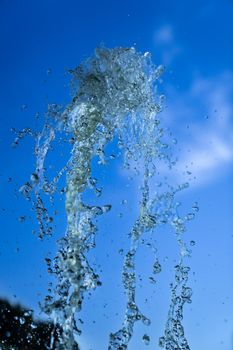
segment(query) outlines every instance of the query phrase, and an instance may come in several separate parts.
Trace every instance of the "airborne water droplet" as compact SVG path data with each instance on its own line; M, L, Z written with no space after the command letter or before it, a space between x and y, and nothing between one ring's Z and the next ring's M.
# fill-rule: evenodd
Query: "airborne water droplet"
M146 334L144 334L142 339L145 344L148 345L150 344L150 337Z
M159 340L159 346L163 348L165 345L165 337L160 337Z
M28 310L24 312L24 317L28 317L32 316L33 311L32 310Z
M199 211L199 207L197 202L195 202L192 207L193 211L198 212Z
M23 111L27 110L28 106L27 104L22 104L21 107L21 111Z
M110 205L105 205L102 207L103 213L106 213L110 211L112 206L109 204Z
M35 173L33 173L30 178L31 182L33 185L38 183L39 182L39 178L37 174Z
M153 272L156 274L160 273L162 269L161 266L161 265L158 260L154 263L153 268Z
M20 319L19 320L21 325L25 324L25 318L24 317L20 317Z
M25 222L26 218L26 217L24 214L22 217L21 215L18 219L18 221L22 223L23 222Z

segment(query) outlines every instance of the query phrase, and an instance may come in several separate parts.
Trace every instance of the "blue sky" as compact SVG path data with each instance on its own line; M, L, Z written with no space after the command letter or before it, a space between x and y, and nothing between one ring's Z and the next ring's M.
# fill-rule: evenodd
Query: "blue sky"
M54 238L40 242L32 232L37 225L29 204L18 194L18 189L28 178L34 167L33 142L29 137L16 149L10 148L13 138L10 128L41 127L48 102L69 103L69 75L65 73L66 68L74 67L93 52L96 46L103 42L107 47L124 46L134 46L140 51L150 51L156 64L164 64L166 69L160 89L166 96L165 108L160 117L178 141L174 151L179 160L172 176L174 182L190 181L190 188L181 195L184 211L188 210L194 201L199 201L200 210L196 218L188 227L187 238L196 242L190 263L193 272L190 281L194 291L193 303L185 309L185 326L192 350L233 350L233 256L232 220L233 104L233 1L127 1L51 1L12 1L2 0L0 4L1 90L0 147L1 151L0 178L1 213L0 218L1 231L0 240L0 294L38 310L37 304L44 296L50 278L46 271L44 260L48 253L56 254L55 239L64 232L65 217L62 213L62 203L57 204L60 214L57 220L57 230ZM113 211L101 219L96 251L91 253L97 267L101 265L103 284L84 305L83 317L85 321L82 339L84 349L106 349L108 332L119 329L122 318L124 300L120 280L120 273L123 257L118 251L127 246L126 234L135 216L133 201L137 199L137 188L139 179L129 185L119 158L105 169L94 169L105 187L103 201L115 203ZM177 254L174 238L171 231L161 230L157 237L158 250L165 267L155 288L146 279L139 291L139 300L152 319L152 328L147 330L138 325L130 349L157 349L157 338L163 331L169 300L169 284L172 279L172 267ZM142 275L148 275L153 257L143 249L139 252L138 269ZM147 347L140 341L144 331L151 335L151 344ZM18 217L26 215L26 220L20 223ZM120 204L122 199L128 199L128 205ZM38 111L41 117L37 120L33 117ZM55 163L64 161L56 156ZM147 306L143 301L147 296L149 301ZM123 219L119 218L118 213L123 212Z

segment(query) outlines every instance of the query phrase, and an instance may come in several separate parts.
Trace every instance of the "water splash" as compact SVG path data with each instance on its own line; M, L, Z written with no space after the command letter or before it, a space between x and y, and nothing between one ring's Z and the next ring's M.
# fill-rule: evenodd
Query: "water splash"
M36 168L29 181L20 190L29 201L34 194L34 205L39 225L39 238L52 234L52 218L49 214L43 200L43 195L47 194L51 198L57 191L57 185L62 175L66 174L66 185L64 189L67 220L66 234L59 241L59 251L53 261L47 259L48 268L56 277L56 287L52 294L46 298L43 309L52 318L59 331L58 342L52 336L50 349L69 350L79 349L80 325L76 323L76 314L80 312L85 294L101 285L99 277L87 259L87 252L95 246L95 237L97 230L97 218L111 210L111 203L101 207L87 205L82 197L87 189L93 190L97 196L102 195L96 180L92 175L91 163L94 157L98 156L101 163L105 164L105 147L115 136L118 140L118 145L124 152L124 167L128 169L133 168L142 173L140 212L130 232L130 247L125 256L122 274L122 280L127 300L122 328L110 334L108 350L126 350L133 335L135 322L139 321L148 326L152 323L147 316L142 314L136 300L136 289L137 285L135 265L135 260L138 249L146 232L154 232L160 225L170 224L174 229L180 249L180 260L175 269L175 283L171 286L172 298L164 335L159 341L159 345L167 350L188 350L189 346L184 334L182 323L184 303L191 301L192 290L187 286L189 268L184 263L184 259L190 255L182 237L185 230L186 221L191 220L192 212L181 219L175 199L177 192L188 186L188 183L174 188L166 182L154 188L154 184L160 163L166 164L169 170L174 164L171 154L173 141L169 144L166 140L167 136L160 123L160 116L164 96L157 96L156 87L163 70L162 66L154 66L149 53L141 54L133 48L116 48L112 49L98 48L93 56L72 71L72 85L73 101L64 108L55 104L49 106L44 127L40 133L36 133ZM58 133L66 140L67 136L72 144L71 156L66 164L57 174L52 181L48 180L45 169L45 160ZM157 258L152 268L155 275L163 269ZM147 346L150 342L150 338L146 333L142 339ZM15 143L19 142L26 132L26 129L17 136ZM29 135L34 133L30 130Z

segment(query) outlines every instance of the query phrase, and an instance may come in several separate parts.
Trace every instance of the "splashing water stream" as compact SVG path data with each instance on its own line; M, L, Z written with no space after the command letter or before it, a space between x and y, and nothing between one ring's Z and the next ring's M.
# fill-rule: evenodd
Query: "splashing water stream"
M163 140L165 130L161 127L159 116L162 109L163 96L157 96L156 85L163 71L163 66L154 67L149 53L141 54L133 48L116 48L112 49L98 48L92 57L72 71L73 100L66 108L56 105L50 105L46 117L46 121L42 132L36 134L37 141L35 151L37 161L36 168L29 181L20 190L28 200L34 192L35 198L34 203L40 230L39 236L51 235L51 219L41 197L43 193L52 196L57 190L57 184L62 175L66 173L65 204L67 219L66 234L59 241L59 251L53 262L48 262L50 268L56 277L56 286L51 297L46 298L43 309L53 319L59 334L52 336L50 349L69 350L80 349L78 338L80 331L76 322L76 315L82 308L82 304L86 293L101 284L98 275L91 266L87 258L88 251L95 246L95 235L97 231L97 217L111 210L110 204L101 207L86 205L82 195L88 188L100 195L96 180L92 176L91 162L96 155L105 164L105 146L116 136L118 140L118 144L124 152L124 167L129 168L133 166L143 172L141 192L140 212L130 232L130 246L125 256L122 274L122 280L126 296L125 314L121 329L109 335L109 350L126 350L133 335L135 322L139 321L146 325L150 325L150 319L142 314L136 300L136 279L135 260L138 248L145 233L152 232L160 225L170 224L175 230L180 251L180 261L175 267L175 281L171 287L172 297L164 334L159 340L159 345L166 350L190 350L182 324L184 304L191 302L192 289L187 286L189 268L183 260L191 255L182 238L186 222L193 217L195 213L190 213L183 218L179 216L175 197L177 192L188 186L188 183L175 188L167 184L155 190L153 184L161 162L165 163L170 170L172 166L171 145ZM46 177L45 162L47 155L58 132L71 137L73 146L70 159L50 183ZM160 273L161 267L158 259L154 265L154 273ZM149 343L150 337L144 334L144 341ZM16 139L16 143L24 136L22 132ZM24 133L35 134L30 130Z

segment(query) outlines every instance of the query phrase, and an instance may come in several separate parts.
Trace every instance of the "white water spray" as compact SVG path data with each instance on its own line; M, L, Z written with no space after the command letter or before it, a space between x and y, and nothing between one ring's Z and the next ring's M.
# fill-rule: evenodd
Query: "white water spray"
M126 296L125 314L121 329L112 331L109 337L109 350L126 350L133 335L135 322L142 322L149 327L151 322L149 318L141 312L136 300L137 283L135 265L135 258L143 236L147 232L153 233L160 225L171 225L174 229L180 249L179 263L175 267L175 281L171 287L172 296L164 334L159 340L159 345L166 350L190 350L182 324L184 303L191 302L192 290L187 286L189 270L184 261L190 254L182 238L186 223L195 213L180 217L175 199L176 193L189 185L187 184L175 188L167 183L155 190L151 187L158 173L159 163L167 164L168 169L172 169L171 145L163 140L166 136L160 122L160 115L162 108L163 97L156 94L156 86L164 68L154 66L149 53L141 54L133 48L116 48L112 49L100 48L95 50L95 55L72 71L73 101L65 108L50 104L43 130L36 135L36 168L29 181L21 188L21 192L28 198L34 193L35 197L34 203L40 230L40 238L51 234L51 219L43 202L43 193L52 196L57 190L57 184L62 175L66 173L65 206L67 218L67 227L63 237L59 242L58 254L53 261L48 261L49 267L56 277L56 285L50 297L46 298L43 309L53 320L58 334L52 336L50 349L65 350L80 349L79 336L81 325L77 324L77 315L82 308L83 300L87 292L98 287L101 283L98 275L88 261L87 252L95 246L95 236L97 229L97 217L111 211L111 203L101 207L87 205L83 199L83 195L88 188L100 195L96 180L92 176L91 160L97 155L104 165L105 159L104 147L115 137L124 153L125 166L130 167L132 162L139 172L143 167L140 207L140 213L130 232L130 247L125 256L122 274L122 280ZM47 178L45 168L45 160L58 131L69 136L73 145L70 160L51 182ZM154 265L154 272L158 273L162 270L158 259ZM144 334L144 342L149 343L150 337Z

